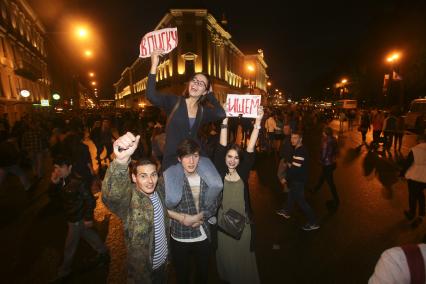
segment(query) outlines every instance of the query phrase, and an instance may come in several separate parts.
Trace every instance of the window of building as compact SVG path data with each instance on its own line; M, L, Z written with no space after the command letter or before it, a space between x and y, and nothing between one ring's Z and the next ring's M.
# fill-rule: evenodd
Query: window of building
M5 3L1 3L0 6L1 4L1 14L3 19L6 20L7 20L7 9L5 5Z
M188 43L192 43L193 39L193 37L192 33L188 32L185 34L186 42Z
M10 94L10 98L14 98L15 97L15 93L13 89L13 85L11 77L11 75L8 75L8 79Z
M2 37L0 37L1 43L1 47L3 52L3 56L6 57L7 57L7 51L5 41L6 40Z
M17 61L17 56L16 52L15 47L14 45L11 45L12 50L13 58L11 58L15 65L16 65Z
M11 20L13 28L17 29L16 28L17 26L16 17L16 13L14 9L11 13Z
M195 71L195 67L194 60L185 60L185 74L188 79L193 75L194 75Z
M5 93L3 87L2 77L0 75L0 97L5 97Z
M23 20L23 15L21 15L23 14L19 15L18 23L19 29L21 36L24 36L24 26L25 24Z

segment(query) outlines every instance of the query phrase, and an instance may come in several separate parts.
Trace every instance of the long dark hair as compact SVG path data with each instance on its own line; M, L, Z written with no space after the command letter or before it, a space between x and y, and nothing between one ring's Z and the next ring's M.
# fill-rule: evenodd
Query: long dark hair
M196 72L198 73L193 73L195 74L191 76L189 82L188 80L187 85L183 93L184 98L188 98L189 96L189 87L190 81L192 81L195 77L197 75L203 75L207 80L207 84L205 89L208 93L211 85L211 81L210 77L207 73L201 72ZM198 102L199 105L205 106L208 102L206 95L203 95L199 97Z
M226 151L226 155L227 155L230 150L235 150L237 152L239 159L239 164L237 167L237 169L239 165L243 162L243 149L237 144L232 144L228 146ZM226 156L225 157L226 160ZM228 173L228 170L227 171Z

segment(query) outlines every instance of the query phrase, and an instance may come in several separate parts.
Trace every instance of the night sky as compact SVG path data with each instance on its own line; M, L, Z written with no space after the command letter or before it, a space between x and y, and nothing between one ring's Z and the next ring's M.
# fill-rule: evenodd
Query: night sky
M95 27L98 35L96 57L89 63L80 60L74 61L82 72L90 68L98 74L99 87L101 96L112 96L113 92L112 84L118 80L121 72L137 58L139 41L144 34L154 29L168 10L172 8L207 8L219 21L224 13L228 21L226 29L232 36L232 41L246 54L256 53L258 49L263 49L270 77L274 88L278 88L295 97L315 96L321 89L338 81L343 77L367 69L376 76L380 87L386 53L396 49L403 50L405 58L409 59L414 50L426 50L426 16L425 1L397 1L393 0L359 1L231 1L227 0L197 1L147 1L57 0L29 0L48 31L60 31L65 19L76 16L89 20L90 24ZM61 33L57 33L54 40L59 40ZM52 3L58 6L52 7Z

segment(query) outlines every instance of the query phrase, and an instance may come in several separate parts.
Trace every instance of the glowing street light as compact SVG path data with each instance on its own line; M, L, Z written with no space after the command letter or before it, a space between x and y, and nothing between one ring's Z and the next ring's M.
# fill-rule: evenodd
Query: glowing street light
M84 53L85 56L89 58L93 56L93 52L90 50L85 50Z
M94 81L92 81L91 84L93 86L95 86L97 83Z
M95 76L94 72L89 72L89 77L94 77Z
M396 52L393 52L393 53L389 55L386 59L386 61L392 63L399 60L400 56L400 53Z
M76 28L76 34L78 38L83 39L87 38L89 33L87 28L85 27L80 26Z
M270 88L271 85L271 82L268 81L267 84Z
M60 95L56 93L52 95L52 98L55 100L59 100L60 99Z
M342 85L343 84L345 84L349 81L345 78L341 80Z
M248 64L247 67L248 71L250 72L254 72L255 70L254 66L252 64Z

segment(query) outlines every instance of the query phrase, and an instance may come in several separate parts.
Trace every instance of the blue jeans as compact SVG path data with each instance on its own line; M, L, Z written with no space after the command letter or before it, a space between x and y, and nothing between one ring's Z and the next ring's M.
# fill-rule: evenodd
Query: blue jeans
M83 221L79 221L74 223L68 222L68 231L65 243L64 253L64 257L63 262L58 271L58 276L63 276L68 275L71 271L71 267L74 255L77 249L81 237L95 250L99 253L107 253L107 248L93 228L86 228Z
M286 212L290 214L293 210L294 204L297 202L301 208L308 220L309 224L313 225L317 223L316 220L314 213L312 209L306 201L305 198L304 193L304 189L305 183L301 182L291 182L289 185L289 191L288 195Z

